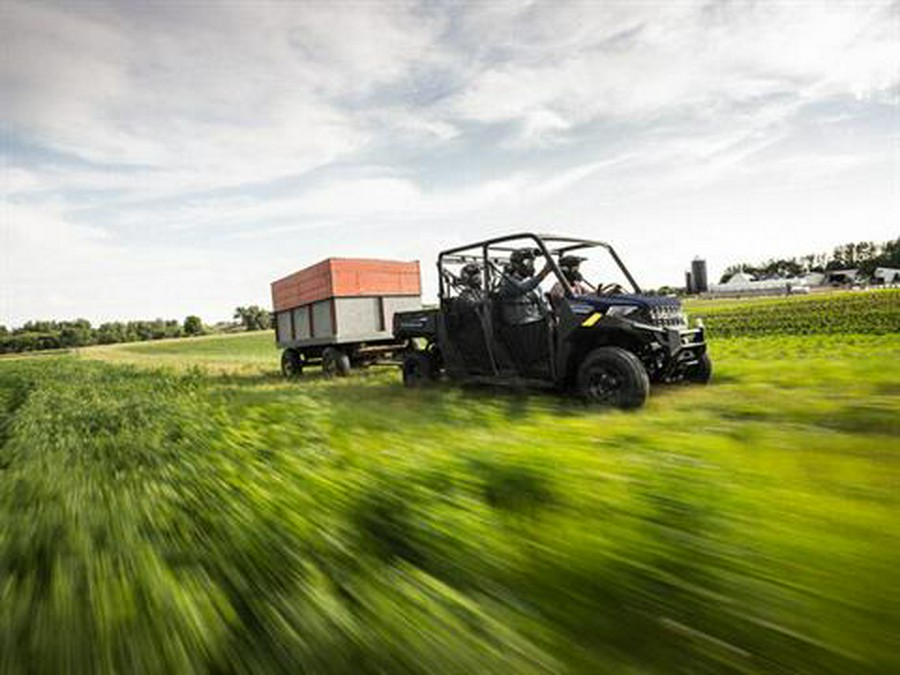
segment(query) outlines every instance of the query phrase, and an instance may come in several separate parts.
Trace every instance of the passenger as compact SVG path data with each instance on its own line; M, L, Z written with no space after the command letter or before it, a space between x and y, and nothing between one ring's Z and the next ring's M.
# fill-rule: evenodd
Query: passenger
M500 339L510 354L518 372L523 376L544 377L549 371L549 351L550 329L546 304L539 290L539 285L552 269L549 260L538 274L534 274L534 251L530 249L518 249L511 254L509 265L504 273L499 290L499 294L502 324L497 327Z
M571 255L566 255L559 258L559 265L563 275L571 286L575 296L580 296L592 294L596 291L583 279L579 269L580 265L587 258ZM558 280L554 285L550 292L551 299L555 305L564 297L565 291L562 282Z
M484 298L483 287L483 278L481 266L476 263L468 263L461 268L459 275L459 280L461 288L459 296L460 301L469 305L481 304Z
M502 317L505 324L513 326L523 325L543 320L546 315L546 306L540 293L536 290L552 269L549 260L536 276L534 272L534 260L535 254L533 249L519 249L512 252L507 270L504 274L499 290L502 306Z
M455 345L462 360L470 372L488 374L493 373L492 357L487 345L487 331L489 325L486 321L484 304L483 273L481 264L473 262L464 265L459 271L456 284L459 293L452 306L453 310L446 315L447 329L456 336Z

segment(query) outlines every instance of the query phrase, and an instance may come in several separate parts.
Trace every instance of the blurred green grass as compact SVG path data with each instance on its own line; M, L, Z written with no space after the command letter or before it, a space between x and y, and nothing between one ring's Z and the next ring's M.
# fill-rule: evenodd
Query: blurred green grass
M395 371L375 369L333 382L313 374L285 383L262 358L263 336L201 340L182 348L160 343L179 370L147 369L69 357L0 363L0 668L1 672L392 673L888 673L900 669L895 643L900 621L897 443L900 415L900 335L790 335L713 341L714 381L710 387L661 387L639 413L592 410L569 398L483 388L402 389ZM246 346L247 368L224 369L230 345Z

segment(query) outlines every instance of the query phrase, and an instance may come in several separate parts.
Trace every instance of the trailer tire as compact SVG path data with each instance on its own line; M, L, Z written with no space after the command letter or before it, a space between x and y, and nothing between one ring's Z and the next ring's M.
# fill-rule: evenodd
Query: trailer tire
M322 353L322 372L327 377L335 377L333 376L345 377L350 374L351 369L351 365L349 357L346 353L339 349L331 347L327 347Z
M281 371L285 378L295 378L301 375L303 368L303 364L301 355L299 351L292 348L283 350L281 357Z
M685 381L697 384L708 384L712 375L712 365L711 360L708 354L704 352L697 364L690 367L685 376Z
M402 375L404 386L411 388L419 388L430 385L436 378L436 374L433 360L426 352L414 351L406 354L403 360L402 367Z
M577 378L578 391L587 402L625 409L638 408L644 404L649 394L649 378L646 370L636 355L620 347L608 346L595 349L586 356L579 368Z

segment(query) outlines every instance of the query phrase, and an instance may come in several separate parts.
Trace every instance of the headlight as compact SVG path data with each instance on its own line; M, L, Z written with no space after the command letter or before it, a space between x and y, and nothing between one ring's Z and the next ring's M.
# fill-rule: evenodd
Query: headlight
M606 312L606 316L614 316L625 317L639 311L642 307L635 305L612 305Z

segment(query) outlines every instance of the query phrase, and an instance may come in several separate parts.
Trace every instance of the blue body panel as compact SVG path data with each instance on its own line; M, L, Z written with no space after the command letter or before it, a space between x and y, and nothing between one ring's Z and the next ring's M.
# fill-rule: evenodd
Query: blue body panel
M623 305L638 306L648 309L654 307L680 308L681 304L678 298L666 296L657 296L626 294L616 295L589 295L577 296L570 301L570 307L574 313L583 313L580 309L584 307L583 311L589 311L593 309L605 309L612 306Z

